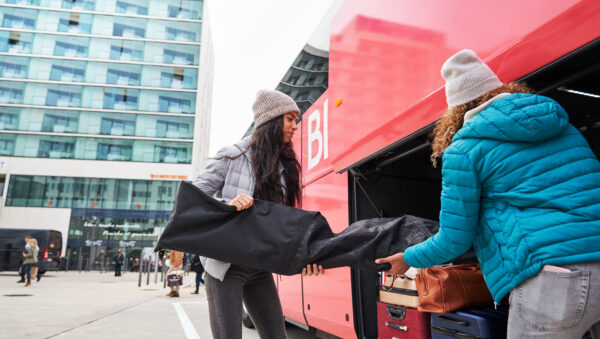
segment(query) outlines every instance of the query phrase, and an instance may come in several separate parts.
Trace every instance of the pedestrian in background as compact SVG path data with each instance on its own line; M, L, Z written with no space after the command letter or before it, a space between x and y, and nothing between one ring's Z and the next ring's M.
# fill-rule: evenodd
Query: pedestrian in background
M191 262L190 267L192 271L196 272L196 275L195 280L196 286L195 291L191 293L194 294L199 294L199 290L200 284L204 285L204 281L202 277L203 273L204 273L204 269L201 263L200 258L198 255L193 255Z
M579 338L600 319L600 164L581 133L569 123L569 116L558 103L547 97L531 94L527 87L514 83L503 84L491 70L473 51L463 50L447 60L441 69L446 82L446 96L449 109L434 129L432 163L443 153L441 208L439 232L428 240L409 248L404 252L375 262L393 264L389 274L403 274L409 266L423 268L448 262L474 246L487 285L496 303L510 293L508 338ZM600 338L600 324L593 327Z
M30 276L35 278L37 282L39 282L42 274L39 271L39 261L38 256L39 252L39 248L37 240L38 239L32 238L29 241L29 247L34 246L35 249L36 247L36 257L37 261L31 264Z
M167 278L170 274L174 274L178 276L183 276L182 265L183 267L183 257L184 253L179 251L172 250L172 251L164 255L168 256L168 264L170 267L167 273ZM173 297L179 297L179 288L180 284L169 285L171 292L166 296Z
M18 271L21 279L16 283L24 283L26 282L25 278L26 274L24 264L24 258L21 258L21 263L20 263ZM23 254L27 252L28 251L29 241L32 237L29 235L25 235L24 238L25 245Z
M122 265L124 258L122 251L119 247L118 252L115 256L115 276L121 276L121 271Z
M301 169L292 145L292 138L297 128L296 121L300 111L294 100L284 93L274 90L260 90L252 107L254 114L254 134L233 145L224 148L218 151L214 159L192 183L210 196L215 195L241 211L252 206L255 198L293 206L299 202L301 195L300 173ZM200 258L206 272L206 290L209 307L211 329L214 338L241 339L242 313L242 299L261 337L270 339L286 338L285 326L282 309L275 284L271 273L207 258ZM311 274L323 273L323 269L315 265L314 269L309 265Z
M25 287L31 285L31 269L33 264L37 264L38 260L38 250L37 241L31 237L26 247L26 252L22 253L24 258L23 264L27 281L26 279Z

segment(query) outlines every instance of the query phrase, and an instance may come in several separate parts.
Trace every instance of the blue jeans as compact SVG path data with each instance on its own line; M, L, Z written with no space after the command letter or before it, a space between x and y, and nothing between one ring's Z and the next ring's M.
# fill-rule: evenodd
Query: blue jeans
M28 282L31 281L31 269L33 265L34 264L29 263L24 265L24 271Z
M593 262L589 263L575 264L560 266L570 270L571 272L542 271L512 290L510 294L510 306L508 326L508 338L578 339L582 337L586 331L590 328L595 338L600 338L600 262Z

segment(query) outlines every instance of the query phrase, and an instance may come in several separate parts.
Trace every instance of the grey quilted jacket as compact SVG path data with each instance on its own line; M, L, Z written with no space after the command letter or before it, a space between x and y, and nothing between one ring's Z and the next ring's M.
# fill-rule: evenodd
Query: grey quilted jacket
M248 148L252 137L247 137L233 145L225 147L218 151L214 157L216 160L212 161L192 183L208 195L213 196L218 199L225 201L233 200L238 194L245 193L252 196L254 192L255 181L251 163L252 151ZM201 257L201 261L207 273L216 278L222 281L231 264L214 259ZM222 157L235 157L248 149L247 153L236 159L230 159Z

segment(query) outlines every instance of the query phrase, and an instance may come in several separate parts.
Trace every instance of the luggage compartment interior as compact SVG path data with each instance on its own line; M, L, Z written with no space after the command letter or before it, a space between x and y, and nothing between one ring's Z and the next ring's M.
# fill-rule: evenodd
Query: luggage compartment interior
M427 126L364 163L349 170L350 222L375 217L391 217L409 214L438 221L440 206L441 180L441 161L438 161L438 167L434 168L429 159L431 151L430 144L433 126ZM600 40L597 40L520 79L539 94L551 97L562 105L568 113L572 124L579 129L587 140L597 157L600 156L600 80ZM352 269L352 278L355 326L359 338L377 338L376 302L378 295L377 274Z

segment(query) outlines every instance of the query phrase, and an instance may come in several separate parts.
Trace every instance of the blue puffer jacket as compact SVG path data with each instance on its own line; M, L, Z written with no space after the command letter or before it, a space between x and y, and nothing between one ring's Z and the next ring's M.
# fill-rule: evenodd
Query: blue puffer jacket
M434 237L405 251L405 262L414 267L423 268L447 262L466 251L473 244L486 282L494 299L498 302L516 286L538 273L544 264L559 265L600 260L600 164L580 132L568 122L568 115L558 103L547 97L518 93L496 100L467 122L457 133L443 155L440 230Z

